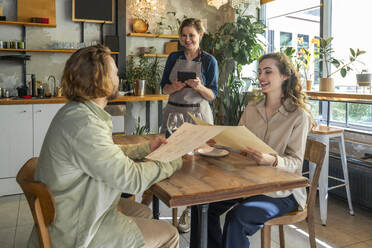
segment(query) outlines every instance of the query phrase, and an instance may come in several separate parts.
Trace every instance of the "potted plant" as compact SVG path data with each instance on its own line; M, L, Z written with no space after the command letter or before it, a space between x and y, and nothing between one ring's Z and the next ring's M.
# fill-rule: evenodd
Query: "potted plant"
M134 59L134 56L130 55L128 60L127 60L125 77L127 81L127 84L131 84L134 91L134 94L138 96L143 96L144 94L146 84L146 80L148 77L148 59L142 55L142 56L139 57L139 63L137 64Z
M219 79L218 84L219 90L215 100L212 105L212 107L215 117L215 122L218 124L223 124L223 115L227 111L223 104L224 94L230 86L228 82L233 76L239 80L241 80L238 68L244 65L250 64L255 61L260 57L264 47L258 36L264 33L266 26L259 21L258 21L256 17L249 15L243 15L246 10L242 11L237 9L236 13L238 16L235 22L226 23L221 26L216 33L205 33L201 42L201 48L214 56L218 62L219 74ZM239 112L234 112L240 118ZM227 104L234 104L233 101Z
M127 84L133 85L135 95L142 95L145 94L140 92L146 89L146 93L150 93L160 94L160 84L163 70L163 66L161 65L158 57L152 58L146 57L142 53L135 61L135 56L131 55L129 57L126 64L126 68L125 79L127 80Z
M326 78L320 78L319 91L327 91L334 92L334 80L330 77L334 74L340 72L341 76L345 77L349 71L353 70L352 65L356 62L361 62L357 58L361 55L365 53L365 51L359 50L357 47L356 51L350 47L350 52L349 61L345 62L341 60L336 59L333 55L334 51L331 44L333 37L325 39L321 37L319 44L319 54L321 58L320 61L323 61L325 64L325 72ZM334 72L330 72L328 67L332 64L337 68Z
M357 85L361 87L366 87L371 86L371 79L372 75L370 72L369 74L367 69L363 69L361 72L361 73L356 74L357 81Z

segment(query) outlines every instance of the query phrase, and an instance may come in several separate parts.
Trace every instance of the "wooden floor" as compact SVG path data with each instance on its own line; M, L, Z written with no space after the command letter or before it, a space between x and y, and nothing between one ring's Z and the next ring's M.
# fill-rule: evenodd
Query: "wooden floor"
M327 226L320 225L319 208L316 212L316 227L317 247L321 247L330 248L334 247L361 248L372 248L372 212L361 209L355 206L355 216L348 215L348 208L347 203L331 197L330 195L329 201ZM0 197L0 248L22 248L26 247L27 241L32 228L33 222L30 210L23 195L14 195L8 196ZM286 244L286 248L305 248L310 246L307 237L307 228L306 223L299 223L297 226L285 226ZM161 211L161 219L171 222L171 210L161 203L160 209ZM250 238L252 248L260 247L260 231ZM273 228L272 235L272 248L279 248L277 228ZM188 248L189 234L182 234L180 237L180 248ZM183 210L180 208L179 216Z

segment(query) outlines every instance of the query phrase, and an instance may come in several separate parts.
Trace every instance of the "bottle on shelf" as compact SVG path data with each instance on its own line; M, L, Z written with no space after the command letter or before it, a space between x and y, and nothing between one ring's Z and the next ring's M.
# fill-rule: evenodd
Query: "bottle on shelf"
M36 97L36 79L35 74L31 74L31 87L32 97Z
M40 98L44 98L44 89L42 85L40 83L40 85L37 90L38 94L39 99Z

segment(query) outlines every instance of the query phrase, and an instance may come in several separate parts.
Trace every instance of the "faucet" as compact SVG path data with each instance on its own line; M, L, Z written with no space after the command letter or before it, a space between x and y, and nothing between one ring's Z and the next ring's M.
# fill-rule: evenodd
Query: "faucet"
M52 75L51 74L48 78L48 83L51 77L53 80L53 93L54 91L53 95L55 98L56 94L56 80L54 76Z

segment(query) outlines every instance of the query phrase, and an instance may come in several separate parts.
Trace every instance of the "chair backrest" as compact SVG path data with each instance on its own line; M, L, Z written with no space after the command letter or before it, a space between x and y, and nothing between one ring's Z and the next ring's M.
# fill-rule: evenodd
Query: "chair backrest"
M305 153L304 160L315 163L316 165L315 171L312 180L307 201L307 206L310 210L314 207L316 198L317 188L322 167L324 158L326 153L326 146L322 143L309 139L307 139L306 148Z
M48 231L47 227L51 225L55 218L55 204L54 199L51 193L45 184L34 180L34 175L37 164L38 158L34 157L27 161L18 173L16 179L18 183L21 187L28 201L33 217L39 238L40 246L44 248L51 247L50 237Z

